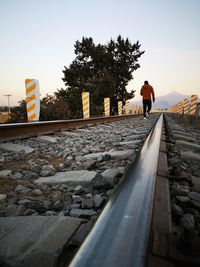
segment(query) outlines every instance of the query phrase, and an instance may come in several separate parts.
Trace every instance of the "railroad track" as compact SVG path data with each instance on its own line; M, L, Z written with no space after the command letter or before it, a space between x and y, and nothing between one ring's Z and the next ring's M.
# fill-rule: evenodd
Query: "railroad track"
M100 117L96 117L88 119L65 120L50 121L46 121L34 122L24 123L8 124L0 125L0 141L4 141L11 140L19 138L25 138L33 136L36 136L40 134L48 134L52 133L56 131L67 129L71 129L87 125L88 124L94 125L100 123L104 123L117 121L132 117L132 116L136 117L140 115L136 114L133 114L135 115L122 115L118 116Z
M189 211L176 203L181 199L171 193L178 182L174 175L174 163L171 159L172 154L176 152L176 146L170 144L172 136L170 125L174 119L169 116L165 118L167 126L166 131L161 117L152 131L159 114L152 114L150 121L143 121L141 117L123 117L123 120L99 124L101 121L87 121L88 126L83 126L83 122L79 122L78 129L75 129L75 124L70 124L70 130L66 130L66 122L55 132L56 126L40 129L31 137L20 139L20 137L33 135L30 129L26 132L17 130L17 135L10 133L11 129L2 135L2 140L13 140L0 143L0 166L1 200L0 223L1 227L0 252L0 264L12 266L68 266L75 253L85 238L90 232L70 266L146 266L191 266L189 264L199 264L198 255L192 256L182 257L183 251L175 245L181 243L183 238L179 233L188 217L192 220ZM184 191L188 193L189 202L194 195L191 187ZM183 211L177 219L174 207ZM198 232L198 220L196 220L192 232ZM198 130L192 129L196 139L198 138ZM175 152L169 151L173 147Z

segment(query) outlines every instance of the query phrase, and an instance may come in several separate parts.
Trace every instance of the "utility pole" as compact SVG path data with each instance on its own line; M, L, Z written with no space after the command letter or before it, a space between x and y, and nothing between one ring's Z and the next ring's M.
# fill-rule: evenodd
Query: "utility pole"
M3 96L6 96L8 99L8 103L9 115L10 113L10 96L13 96L9 94L6 95Z

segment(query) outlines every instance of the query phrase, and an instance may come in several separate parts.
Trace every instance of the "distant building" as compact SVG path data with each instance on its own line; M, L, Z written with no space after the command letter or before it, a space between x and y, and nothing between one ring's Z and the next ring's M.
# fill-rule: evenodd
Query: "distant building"
M10 118L9 112L0 112L0 123L4 123L7 122Z

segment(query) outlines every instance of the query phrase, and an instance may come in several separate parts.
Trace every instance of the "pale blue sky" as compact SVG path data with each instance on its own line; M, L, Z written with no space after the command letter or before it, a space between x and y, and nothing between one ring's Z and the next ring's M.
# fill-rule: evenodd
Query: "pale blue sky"
M76 40L81 40L83 36L92 37L95 43L107 43L111 38L115 39L120 33L124 38L128 37L133 42L140 41L141 49L146 51L139 60L141 67L133 75L135 79L129 83L128 90L132 89L136 90L136 99L139 99L139 92L144 80L148 80L153 85L156 95L164 95L172 91L178 91L184 94L190 94L195 93L200 95L200 0L75 0L0 0L0 69L1 73L0 82L0 105L8 103L4 94L14 95L10 98L12 106L25 97L25 90L24 79L29 78L39 79L41 96L53 93L58 88L64 87L62 80L64 66L68 66L74 58L74 44Z

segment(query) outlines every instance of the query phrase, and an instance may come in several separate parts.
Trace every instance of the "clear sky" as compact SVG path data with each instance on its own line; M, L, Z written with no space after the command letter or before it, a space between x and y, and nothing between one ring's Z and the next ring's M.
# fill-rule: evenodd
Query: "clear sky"
M54 92L59 88L65 88L62 79L64 66L68 66L75 57L74 52L74 44L76 40L81 40L83 36L92 37L95 43L107 43L111 38L115 39L120 33L124 38L128 37L133 44L138 40L141 44L141 50L146 50L139 60L141 68L134 72L134 79L128 86L128 91L132 89L136 90L136 100L139 99L139 92L144 80L148 80L155 90L156 96L164 95L174 91L189 95L193 93L200 95L200 0L75 0L0 0L0 105L7 105L5 94L11 94L10 102L12 106L25 97L25 88L24 79L29 78L39 79L41 97Z

